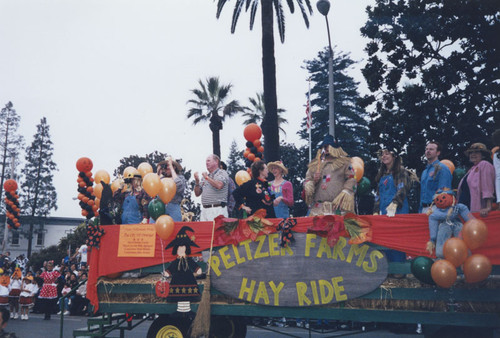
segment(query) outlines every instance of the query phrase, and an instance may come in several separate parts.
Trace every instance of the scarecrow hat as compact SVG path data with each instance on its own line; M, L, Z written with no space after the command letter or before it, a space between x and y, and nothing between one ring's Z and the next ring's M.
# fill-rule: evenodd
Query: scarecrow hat
M187 226L183 226L179 231L176 236L175 239L170 242L165 249L168 249L172 247L184 246L189 247L193 246L198 247L199 247L195 242L191 240L191 239L185 231L189 231L194 232L194 231L191 227Z
M482 143L474 143L463 153L467 156L468 156L473 152L480 152L484 155L487 156L491 156L491 151Z
M183 168L182 167L177 161L172 158L171 157L172 164L177 172L179 173L182 172ZM162 166L163 165L168 165L168 156L167 159L164 160L158 163L158 165Z
M282 161L275 161L267 164L268 169L271 170L272 170L273 167L276 167L281 169L284 175L287 175L288 173L288 169L283 165Z
M335 148L339 148L340 146L340 145L338 141L339 140L335 140L332 135L328 134L327 134L323 140L322 144L321 142L321 147L324 147L325 145L329 145Z

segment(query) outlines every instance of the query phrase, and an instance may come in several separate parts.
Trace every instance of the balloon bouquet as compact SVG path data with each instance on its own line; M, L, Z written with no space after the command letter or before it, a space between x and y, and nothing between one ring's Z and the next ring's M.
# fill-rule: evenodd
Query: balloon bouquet
M4 182L4 189L6 193L5 202L6 210L7 224L9 229L18 228L20 227L19 216L20 211L18 198L19 198L16 191L18 187L18 185L16 181L12 179L9 179Z
M478 219L471 219L464 224L461 234L463 238L455 237L450 238L444 243L443 250L444 259L434 261L428 257L420 256L414 259L411 264L411 270L415 277L421 281L428 284L436 284L441 287L446 288L453 286L457 278L457 268L461 266L467 283L476 283L485 280L490 274L492 270L492 265L489 259L485 255L479 254L475 254L469 255L469 250L474 250L482 246L486 241L488 233L487 227L485 223Z
M244 137L247 141L245 146L247 147L243 153L243 157L245 158L245 165L247 168L247 170L241 170L236 173L235 177L235 181L238 186L240 186L251 179L250 172L250 168L252 163L263 159L264 148L261 143L260 139L262 135L262 131L260 127L255 123L251 123L244 128Z

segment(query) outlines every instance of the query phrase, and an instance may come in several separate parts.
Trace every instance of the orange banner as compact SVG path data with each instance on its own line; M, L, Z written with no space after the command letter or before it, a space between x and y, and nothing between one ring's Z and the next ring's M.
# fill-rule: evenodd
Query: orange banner
M156 232L154 226L144 224L140 225L132 224L133 225L120 225L118 247L117 257L155 257L155 250Z

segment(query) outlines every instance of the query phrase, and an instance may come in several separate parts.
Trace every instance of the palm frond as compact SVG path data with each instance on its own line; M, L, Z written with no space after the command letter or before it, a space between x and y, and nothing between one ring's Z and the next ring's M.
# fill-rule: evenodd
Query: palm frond
M284 43L285 37L285 19L281 2L280 0L274 0L273 2L275 9L276 15L276 19L281 42Z
M239 16L241 12L241 10L245 3L244 0L237 0L235 6L233 13L233 16L231 26L231 33L234 33Z
M220 16L220 14L223 8L227 1L228 0L219 0L217 4L217 8L216 17L218 20Z
M295 9L294 7L294 3L292 2L295 0L287 0L287 3L291 13L293 14Z
M313 14L312 13L312 8L309 0L297 0L297 2L301 11L306 27L309 28L309 22L308 15L305 8L304 7L304 2L305 2L309 11L309 15Z
M255 20L256 13L258 8L259 0L255 0L252 2L252 6L250 12L250 31L251 29L252 31Z

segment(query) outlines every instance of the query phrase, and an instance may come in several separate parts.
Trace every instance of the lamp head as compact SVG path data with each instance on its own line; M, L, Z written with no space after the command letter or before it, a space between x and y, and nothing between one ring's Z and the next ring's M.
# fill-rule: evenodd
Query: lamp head
M325 16L328 14L330 7L330 1L328 0L318 0L316 6L317 8L320 13Z

